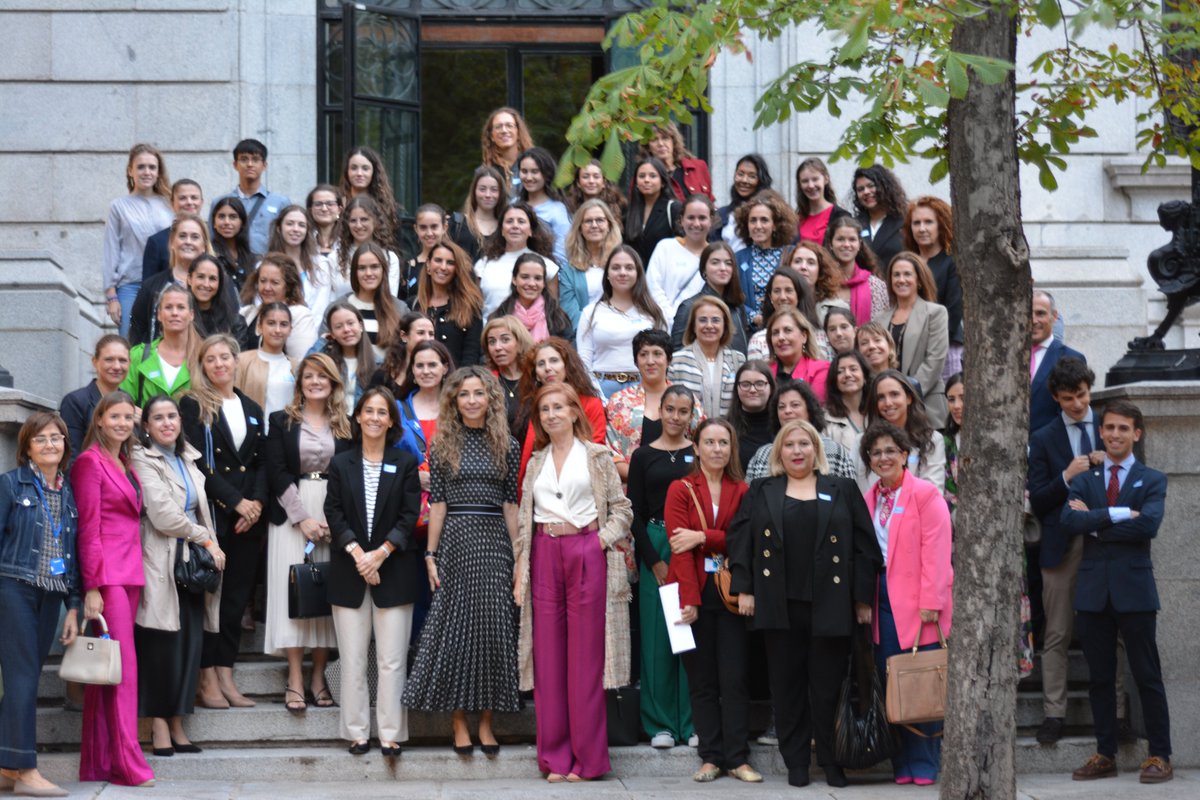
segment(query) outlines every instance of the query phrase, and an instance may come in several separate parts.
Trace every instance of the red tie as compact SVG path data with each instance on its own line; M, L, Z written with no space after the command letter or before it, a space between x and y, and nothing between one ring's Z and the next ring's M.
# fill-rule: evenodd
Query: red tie
M886 487L881 484L879 493L881 503L879 513L879 523L881 528L887 528L894 506L899 487L891 488Z
M1110 507L1115 506L1120 488L1119 477L1120 465L1113 465L1110 469L1111 473L1111 477L1108 483L1107 490L1107 500Z

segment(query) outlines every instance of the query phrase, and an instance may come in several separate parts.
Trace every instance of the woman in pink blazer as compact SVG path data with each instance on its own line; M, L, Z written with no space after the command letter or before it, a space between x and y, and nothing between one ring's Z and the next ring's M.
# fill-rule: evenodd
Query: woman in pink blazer
M136 411L131 396L118 390L102 397L96 408L80 454L71 467L71 482L79 514L78 551L83 586L85 619L91 620L103 613L112 639L121 643L122 682L116 686L86 686L80 760L80 781L106 781L123 785L152 785L155 779L138 743L138 681L133 628L144 579L139 520L143 504L141 484L130 466L130 450Z
M915 448L906 432L893 424L878 420L869 426L861 442L861 458L881 478L869 491L866 498L886 567L880 575L874 615L877 667L881 676L886 674L886 658L919 645L922 650L940 646L938 628L948 637L951 629L953 572L951 562L951 519L938 487L911 474L907 469L907 455ZM917 726L926 737L901 729L902 750L891 759L896 784L930 785L936 781L940 762L940 738L932 738L941 728L941 722Z

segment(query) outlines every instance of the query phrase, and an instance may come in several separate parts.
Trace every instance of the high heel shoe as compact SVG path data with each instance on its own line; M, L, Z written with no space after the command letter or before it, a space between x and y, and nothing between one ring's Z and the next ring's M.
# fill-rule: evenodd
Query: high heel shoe
M481 742L480 747L481 752L486 756L490 758L496 757L500 751L500 743L490 744L482 744Z
M160 748L156 747L152 747L152 754L157 757L172 757L175 753L175 748L173 747Z
M455 753L462 757L468 757L473 755L474 751L474 745L473 743L465 745L458 745L452 734L452 748Z
M174 751L183 754L198 754L203 752L201 748L193 743L180 744L172 738L171 740Z

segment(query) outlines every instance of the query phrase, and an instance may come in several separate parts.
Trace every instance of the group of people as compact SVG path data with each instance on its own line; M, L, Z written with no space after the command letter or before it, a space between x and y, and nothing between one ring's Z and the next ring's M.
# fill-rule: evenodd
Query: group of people
M87 687L80 777L140 785L154 778L137 740L137 717L151 717L154 755L196 752L182 723L195 707L251 706L233 677L244 614L265 564L265 652L287 658L286 711L340 705L341 734L353 755L371 750L368 642L376 640L378 742L383 755L400 755L409 708L452 713L452 748L463 757L498 754L492 714L518 710L522 690L534 692L539 768L549 782L593 780L609 771L604 690L639 684L641 725L654 747L697 746L696 780L763 780L749 762L750 699L771 699L770 741L777 741L792 785L808 785L812 746L829 785L847 785L832 748L835 707L857 626L869 626L878 668L903 649L936 647L952 628L952 535L963 408L961 303L949 206L934 196L909 202L894 174L879 165L855 171L852 212L838 207L825 164L808 158L796 172L796 209L775 192L765 160L752 154L738 161L728 205L714 208L708 166L688 153L676 128L657 130L638 160L627 196L588 163L565 194L553 189L554 157L534 145L518 112L502 107L485 121L480 164L461 212L418 207L412 253L397 247L398 215L385 167L370 147L349 151L339 186L318 185L300 207L263 188L266 146L246 139L233 151L239 186L214 202L206 225L197 184L178 180L168 193L162 154L143 144L129 154L129 196L113 203L105 252L109 315L135 338L109 333L95 345L95 379L22 428L19 467L0 482L0 604L27 646L4 649L5 688L34 685L66 603L63 642L102 613L122 649L124 680L116 687ZM7 691L0 707L0 766L25 788L55 790L36 770L32 692ZM939 773L938 724L904 732L892 764L896 783L931 784ZM306 558L324 563L330 616L301 619L288 615L288 569ZM223 577L218 593L195 592L173 580L175 565L206 551ZM696 649L673 655L658 588L677 582L682 623L692 626ZM334 699L323 673L332 647L341 657L341 696ZM153 664L154 681L138 680L138 662ZM734 600L717 589L723 571ZM473 736L466 713L481 714Z

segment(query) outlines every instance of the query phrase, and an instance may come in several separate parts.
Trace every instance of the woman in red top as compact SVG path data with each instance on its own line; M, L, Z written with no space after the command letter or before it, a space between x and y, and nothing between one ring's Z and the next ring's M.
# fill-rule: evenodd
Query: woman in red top
M829 368L829 362L819 358L816 331L804 315L794 307L778 310L767 322L767 341L777 379L790 378L808 383L823 405L826 399L826 378Z
M681 131L675 123L669 123L664 127L654 128L652 140L641 145L639 149L639 160L647 156L652 156L661 160L666 167L670 180L670 188L678 201L683 202L689 195L702 194L715 203L715 198L712 192L712 181L709 168L704 160L696 158L686 147Z
M737 457L737 437L731 425L724 419L710 418L699 426L695 438L698 459L693 473L672 483L668 492L663 513L672 551L666 582L678 582L683 623L692 625L697 648L683 655L683 664L687 672L694 726L699 738L699 753L704 763L692 778L698 782L711 782L725 770L742 781L759 782L763 777L748 764L748 693L746 682L747 629L744 621L726 608L710 575L726 554L726 531L748 489Z

